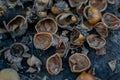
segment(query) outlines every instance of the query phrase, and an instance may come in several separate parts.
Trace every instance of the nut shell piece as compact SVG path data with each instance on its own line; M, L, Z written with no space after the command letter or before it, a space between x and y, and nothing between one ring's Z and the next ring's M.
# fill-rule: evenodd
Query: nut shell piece
M52 5L51 11L53 14L57 15L63 12L69 12L70 9L68 5L65 1L62 1L55 3L53 7Z
M38 58L33 55L31 57L27 59L27 62L29 66L39 65L43 64L42 63L39 58Z
M86 6L84 9L84 15L85 17L91 25L94 25L100 21L102 17L100 10L95 7L90 6Z
M56 33L58 29L56 21L52 18L50 17L46 17L48 18L44 18L41 20L36 24L35 28L38 33L41 32L45 32Z
M92 30L94 26L89 23L87 19L83 17L82 20L82 25L81 23L82 28L88 31L91 31Z
M113 14L109 13L105 13L102 18L102 21L106 26L107 27L110 29L115 30L119 28L120 28L120 19L116 16Z
M63 40L59 45L56 45L56 51L59 56L60 54L60 57L64 57L66 53L66 48L67 50L66 45L66 44Z
M11 45L10 50L10 52L13 56L17 57L21 57L22 55L27 53L28 50L29 52L29 48L25 45L21 43L13 43L15 44Z
M18 74L15 70L11 69L7 68L9 69L4 69L1 71L0 72L0 80L20 80L20 78Z
M78 22L78 17L72 13L70 12L66 13L62 13L60 14L56 17L56 21L59 27L64 28L70 27L69 26L70 24L74 24Z
M76 53L72 55L69 57L69 65L72 73L73 72L78 73L86 70L89 69L90 65L91 67L91 63L89 59L85 54Z
M105 55L106 53L106 47L105 46L100 49L97 49L96 51L96 55Z
M53 38L52 34L47 32L41 32L34 35L34 40L33 40L35 48L45 50L49 48L52 44Z
M108 37L108 29L104 23L100 22L98 23L94 26L95 29L98 33L99 34L104 38Z
M107 8L107 0L89 0L89 5L97 8L102 12L103 11Z
M80 32L78 29L74 28L72 32L71 31L70 40L71 44L76 45L82 45L84 43L85 39L85 38Z
M55 54L51 56L47 59L46 64L46 68L49 74L53 75L57 75L58 74L63 70L62 67L62 60L60 56L57 54Z
M100 49L104 47L106 43L106 40L104 38L100 37L99 36L95 34L92 34L87 37L87 41L90 47L94 48L95 49Z
M51 0L34 0L34 5L38 13L39 12L40 12L46 9L48 5L52 5L50 4L51 2Z
M6 27L8 31L12 34L13 37L18 37L23 35L26 31L28 27L28 25L26 20L22 15L18 15L11 20L9 22Z
M96 80L92 74L84 72L82 72L77 78L76 80Z
M83 5L80 5L76 7L76 11L79 16L83 16L83 11L86 6L87 5L81 4Z
M10 50L11 54L15 56L21 56L24 52L24 47L22 45L18 44L14 45L13 45Z
M27 64L31 67L32 67L34 66L38 68L37 72L38 71L42 70L41 69L41 67L42 63L40 59L33 55L31 57L27 59ZM33 69L31 68L29 69L28 68L28 72L30 70L33 70L33 72L35 71L34 68Z
M85 4L89 1L87 0L68 0L69 3L71 7L76 7L80 5Z
M73 50L78 48L82 45L76 45L70 44L70 49Z

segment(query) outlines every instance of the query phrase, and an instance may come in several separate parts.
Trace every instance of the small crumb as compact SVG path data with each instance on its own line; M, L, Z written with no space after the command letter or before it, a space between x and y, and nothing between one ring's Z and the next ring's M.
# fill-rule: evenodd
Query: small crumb
M30 12L28 11L26 11L26 16L29 16Z
M113 61L108 62L108 64L112 71L115 71L116 67L116 65L117 61L115 60L111 60Z
M32 73L33 73L37 71L37 70L31 67L29 67L29 69L25 72Z

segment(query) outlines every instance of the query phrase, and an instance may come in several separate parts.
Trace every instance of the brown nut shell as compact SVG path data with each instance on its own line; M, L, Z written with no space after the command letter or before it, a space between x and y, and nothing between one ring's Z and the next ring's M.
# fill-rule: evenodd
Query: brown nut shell
M76 7L76 11L79 16L83 16L83 12L85 7L87 6L83 4L81 5L80 5Z
M96 51L96 55L105 55L106 53L106 47L105 46L100 49L97 49Z
M40 59L33 55L27 59L27 64L31 67L35 66L36 67L39 69L36 71L40 71L41 69L41 67L42 63ZM34 69L33 71L35 71Z
M38 12L37 15L41 18L47 17L47 12L45 11L41 11L43 12Z
M86 70L89 69L90 65L91 67L91 63L89 59L85 54L76 53L74 54L73 55L69 57L69 65L72 73L73 72L78 73Z
M62 67L62 60L60 56L57 54L55 54L51 56L47 59L46 64L46 68L49 74L53 75L57 75L58 74L63 70Z
M41 32L34 35L34 40L33 40L35 48L45 50L49 48L52 44L53 38L52 34L47 32Z
M105 13L102 18L102 22L110 29L115 30L119 28L120 28L120 21L118 17L110 13Z
M74 24L78 22L78 17L72 13L70 12L68 13L63 13L59 14L56 18L56 21L59 27L63 28L67 28L70 24Z
M41 32L45 32L56 33L58 29L56 21L52 18L48 17L46 18L44 18L41 20L36 24L35 28L38 33Z
M54 14L58 14L62 12L62 11L64 11L59 8L57 8L53 6L51 9L51 12Z
M55 3L53 7L52 5L51 12L56 15L57 15L64 12L69 12L70 9L68 5L65 1L60 1L56 3ZM62 6L62 7L61 8L61 6Z
M84 9L84 15L85 17L91 25L94 25L100 21L102 17L100 10L95 7L90 6L86 6Z
M63 40L60 44L56 45L56 52L60 57L64 57L66 53L66 44Z
M107 8L107 0L89 0L89 5L97 8L102 12L103 11Z
M48 6L51 1L52 0L35 0L34 3L35 9L36 7L37 12L45 10L46 7Z
M76 80L96 80L92 74L84 72L82 72L77 78Z
M95 34L92 34L87 37L87 41L90 47L94 48L95 49L100 49L105 46L106 42L106 40L104 38L100 37L99 36Z
M28 25L26 20L22 15L18 15L11 20L9 22L6 27L9 32L11 32L11 33L13 37L22 36L26 31L28 27Z
M20 80L20 78L18 74L15 70L11 69L7 68L9 69L4 69L0 71L0 80Z
M80 32L78 29L74 28L72 32L71 31L70 40L71 44L76 45L82 45L84 43L85 39L85 38Z
M31 55L26 52L30 50L29 49L25 44L21 43L15 43L11 45L10 48L10 54L15 57L30 57Z
M89 1L87 0L68 0L69 3L71 7L76 7L80 5L85 4Z
M24 45L20 43L16 43L12 45L10 49L10 53L14 56L18 57L22 56L22 55L25 51Z
M82 25L81 23L82 28L88 30L86 31L91 31L92 30L94 26L89 23L87 19L83 17L82 20Z
M98 23L94 26L95 29L98 33L99 34L104 38L108 37L108 29L104 23L100 22Z

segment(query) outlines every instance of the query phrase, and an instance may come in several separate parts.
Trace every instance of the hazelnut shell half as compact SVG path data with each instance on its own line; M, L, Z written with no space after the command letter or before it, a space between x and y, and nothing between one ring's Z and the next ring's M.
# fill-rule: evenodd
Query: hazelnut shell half
M69 65L72 73L73 72L78 73L86 70L90 68L91 64L91 63L88 57L86 56L88 55L77 53L74 54L69 57Z
M45 32L41 32L34 35L34 40L33 40L35 48L38 49L46 50L47 49L52 45L53 37L51 33Z
M62 68L62 61L61 57L57 54L55 54L51 56L47 59L46 64L46 68L49 74L50 73L52 75L56 75L60 73L63 69Z

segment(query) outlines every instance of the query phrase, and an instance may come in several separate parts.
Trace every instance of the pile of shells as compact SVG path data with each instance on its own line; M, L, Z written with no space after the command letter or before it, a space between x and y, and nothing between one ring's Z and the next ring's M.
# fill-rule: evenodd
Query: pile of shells
M46 64L46 69L50 75L58 75L61 71L65 70L62 67L63 59L67 57L68 53L69 54L71 55L68 60L69 65L68 65L72 73L81 73L76 80L96 80L92 73L88 71L91 67L91 62L88 56L89 50L84 47L88 46L96 50L96 55L105 55L106 53L105 44L106 46L106 39L108 36L109 30L116 30L120 28L120 19L112 13L103 13L107 8L108 3L113 4L115 4L115 0L70 0L66 1L62 0L33 0L33 4L34 3L32 8L28 7L28 10L26 10L26 16L18 15L11 19L6 25L4 21L5 28L10 35L14 39L21 37L25 35L29 27L28 24L31 24L35 22L34 28L36 31L34 34L33 39L33 43L35 48L39 50L44 50L42 51L49 49L51 46L56 48L56 52L47 59ZM19 43L15 42L14 44L10 46L7 50L4 51L4 58L9 61L11 67L18 71L24 67L21 65L23 58L27 59L26 62L29 67L29 68L25 71L31 73L38 72L42 69L41 68L42 63L40 59L33 54L29 54L29 48L23 43ZM6 9L9 8L14 8L18 5L24 7L21 1L22 0L7 0L6 2L2 1L0 1L0 12L0 16L2 16L6 14ZM0 73L0 78L3 78L3 80L7 80L5 79L4 78L4 74L9 73L9 71L12 76L16 75L17 79L13 79L15 80L19 80L18 78L19 78L15 71L14 71L10 69L5 69L7 70L2 70ZM97 32L95 33L89 34L89 32L94 30ZM86 33L82 32L82 30L87 31L87 36ZM80 49L83 51L79 52L76 51ZM83 44L85 43L86 41L88 45ZM63 31L60 33L58 32ZM13 71L13 75L12 74Z

